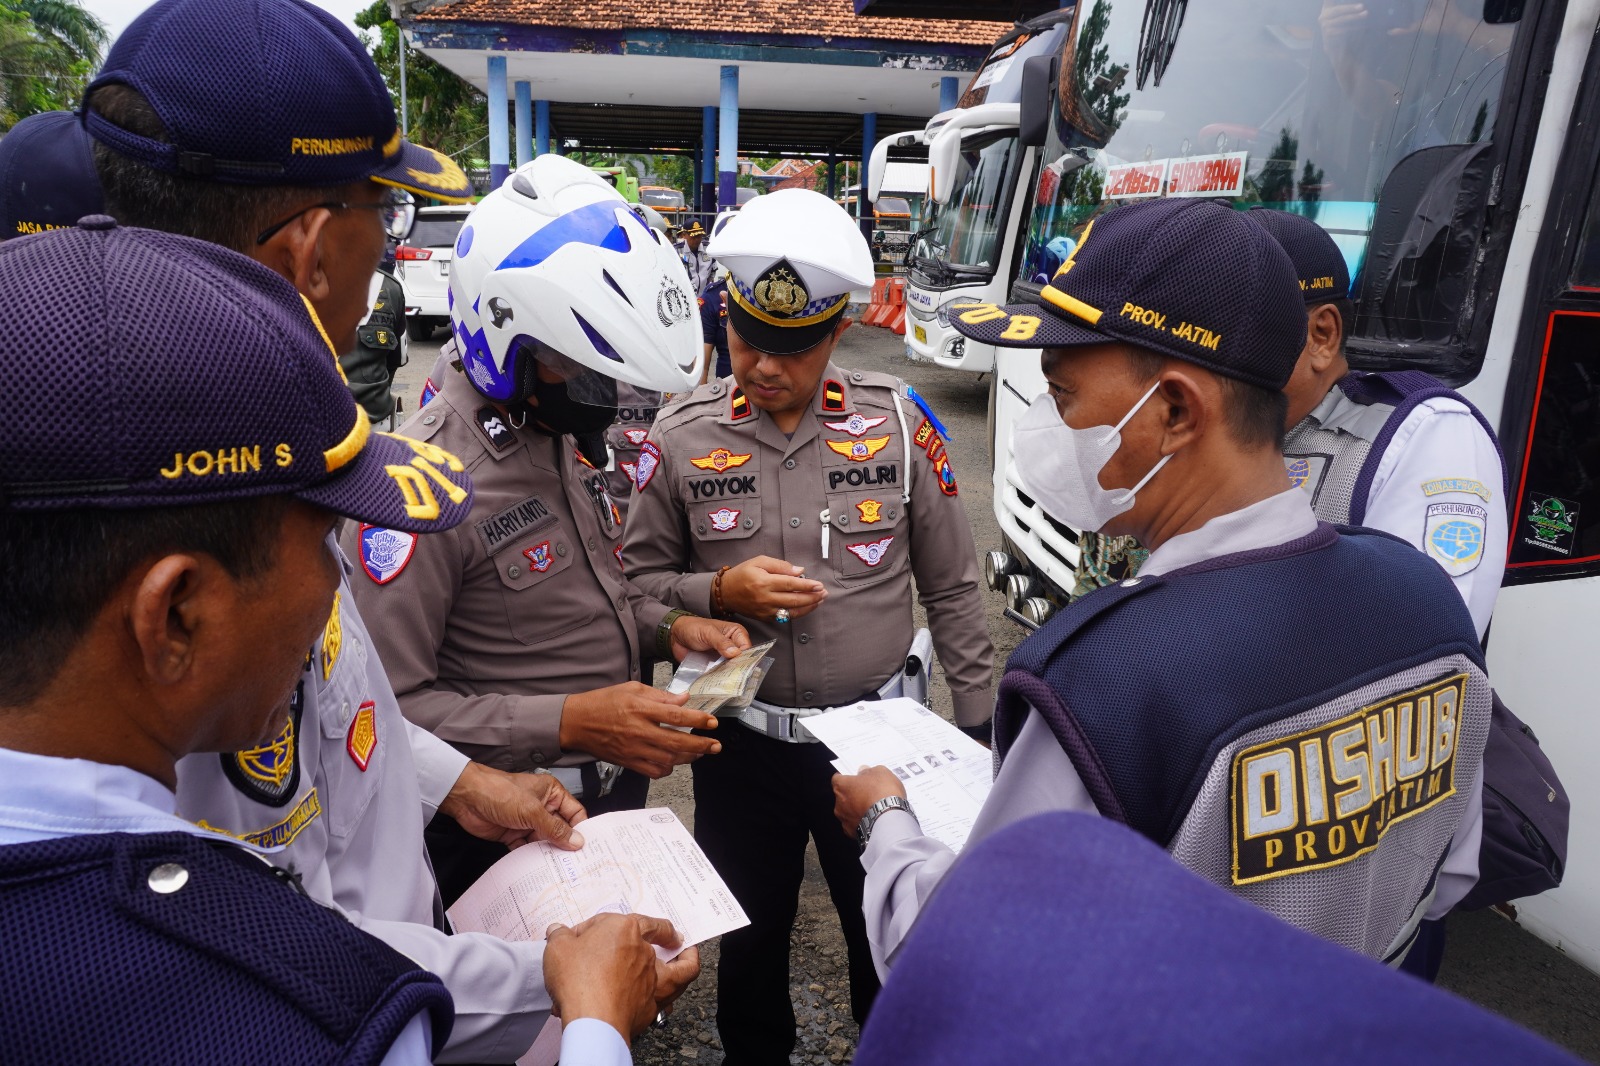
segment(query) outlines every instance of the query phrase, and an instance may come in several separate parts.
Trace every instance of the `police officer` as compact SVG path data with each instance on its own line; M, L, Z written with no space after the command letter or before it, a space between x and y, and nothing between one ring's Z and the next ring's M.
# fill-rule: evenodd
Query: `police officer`
M704 228L698 220L694 220L680 232L677 248L688 273L694 294L699 297L710 283L714 267L709 253L702 248L706 235Z
M351 32L326 12L296 0L158 0L119 38L87 95L84 110L107 210L123 222L203 238L255 258L297 286L334 350L349 349L368 307L368 287L386 236L404 229L410 210L391 198L394 183L433 198L464 200L471 192L465 177L448 159L398 138L391 98ZM513 943L480 934L449 935L423 845L422 826L440 808L488 837L509 842L545 836L573 846L566 821L582 810L550 777L506 774L475 763L403 718L346 581L306 663L299 706L266 745L226 755L192 755L178 766L178 807L188 817L265 847L314 899L332 906L444 979L459 1012L444 1057L456 1061L510 1060L525 1051L550 1016L539 943ZM432 452L406 464L418 514L452 505L465 484L449 458ZM248 82L236 77L237 48L268 58ZM216 36L215 27L237 19L249 39ZM240 116L255 116L257 135L238 138ZM210 177L188 172L203 159L214 163ZM187 106L198 92L209 108Z
M700 298L700 315L705 344L706 369L703 383L728 377L733 373L728 343L728 327L727 270L720 269L716 278Z
M92 162L91 141L75 114L63 111L37 113L19 121L0 141L0 240L74 225L80 217L103 212L103 198Z
M665 396L660 392L619 383L617 387L617 410L615 419L605 432L605 441L609 449L610 461L605 471L607 486L613 501L625 520L631 498L638 456Z
M1139 576L1092 592L1060 612L1013 653L1000 688L994 735L1000 769L970 838L973 843L1018 819L1052 809L1097 811L1139 830L1201 876L1310 931L1390 963L1407 955L1423 917L1442 915L1474 883L1482 820L1480 780L1491 696L1472 619L1440 568L1385 535L1322 525L1284 472L1280 449L1288 382L1306 334L1304 310L1290 260L1261 227L1219 204L1159 199L1116 208L1097 219L1035 304L973 306L953 316L959 330L989 344L1041 347L1049 387L1017 426L1014 452L1023 488L1056 520L1078 528L1135 536L1152 551ZM885 767L835 779L839 819L865 843L866 907L876 960L885 967L954 856L922 835L897 778Z
M1469 401L1424 372L1351 373L1344 350L1354 313L1345 258L1325 229L1301 215L1258 208L1249 215L1277 239L1295 266L1309 319L1307 340L1288 386L1290 427L1283 450L1291 481L1310 494L1314 511L1326 522L1379 528L1411 543L1449 573L1472 614L1480 638L1486 632L1505 568L1508 537L1503 460L1491 425Z
M700 338L684 276L671 249L657 240L614 190L585 166L548 154L526 165L481 202L463 226L451 274L453 331L438 397L406 422L403 433L459 455L478 487L472 519L455 533L434 538L374 527L346 529L342 543L363 568L355 593L367 613L385 620L373 635L406 715L467 754L507 771L551 769L593 811L643 806L647 781L720 746L715 740L667 728L715 724L674 697L640 682L640 651L680 657L686 648L731 653L748 644L742 627L670 609L634 587L622 574L622 519L602 473L578 452L574 435L603 429L616 417L618 383L661 391L686 387L698 372ZM447 900L465 888L505 850L436 821L430 829L430 852ZM614 766L597 765L599 758L632 770L613 785Z
M684 608L744 620L759 640L775 640L774 664L753 707L719 730L724 752L694 765L695 835L752 920L720 943L717 1025L730 1063L786 1063L795 1038L788 984L789 943L808 836L813 837L849 949L853 1013L862 1021L877 989L860 910L862 876L852 843L840 836L830 814L830 753L804 730L803 718L857 700L926 692L926 632L913 649L912 578L927 610L961 725L980 729L990 718L992 651L984 618L975 547L937 424L903 383L887 375L843 370L832 362L851 291L870 284L873 272L864 239L844 210L811 190L785 190L752 201L718 235L718 259L727 266L732 377L707 384L662 414L642 454L623 558L639 585ZM921 664L917 677L906 678L908 655Z
M373 276L369 290L370 312L358 325L356 345L339 359L351 390L376 427L391 431L395 428L396 399L392 391L393 380L399 368L405 363L408 343L405 326L404 293L399 281L388 271L380 269Z

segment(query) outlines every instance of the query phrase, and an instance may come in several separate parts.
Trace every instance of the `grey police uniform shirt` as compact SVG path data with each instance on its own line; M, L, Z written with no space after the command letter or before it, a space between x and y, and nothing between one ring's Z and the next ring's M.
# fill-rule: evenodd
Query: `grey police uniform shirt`
M441 977L454 999L457 1019L441 1062L510 1061L530 1047L552 1006L541 974L543 943L512 943L484 934L447 935L435 927L437 888L424 850L423 827L464 770L467 759L435 737L405 721L346 579L342 579L332 615L302 674L299 718L262 749L230 754L191 754L178 762L177 810L184 818L274 850L268 857L275 865L296 873L310 898L339 909L357 925Z
M765 554L805 568L806 577L823 582L830 594L817 610L787 625L739 616L756 644L775 638L775 661L760 691L762 701L789 708L845 705L875 691L902 666L913 636L912 577L916 582L960 724L979 725L993 716L992 647L986 624L974 541L941 440L915 403L900 396L905 428L895 405L902 383L888 375L846 371L829 364L808 415L789 438L739 391L731 377L701 386L681 403L662 410L640 462L623 555L630 577L652 594L700 615L711 613L711 582L718 568Z
M1474 415L1458 400L1436 396L1417 405L1397 428L1375 470L1362 524L1400 537L1428 556L1449 574L1471 613L1480 639L1487 629L1505 571L1509 533L1505 501L1498 498L1504 489L1503 462L1497 447ZM1331 523L1348 524L1355 481L1373 443L1395 408L1355 403L1336 385L1309 415L1288 432L1283 450L1292 481L1307 493L1318 516Z
M638 680L639 650L653 648L656 628L669 609L626 581L619 556L623 527L600 472L580 458L573 439L516 429L473 390L463 373L452 366L441 370L440 394L407 422L400 432L443 448L461 458L475 486L473 513L456 529L416 537L388 532L408 543L399 569L373 568L355 578L355 596L376 623L372 634L406 717L476 759L509 772L594 762L591 754L563 751L558 744L562 707L567 695ZM353 558L361 553L360 531L347 528L344 541Z
M922 835L914 816L891 809L877 820L862 859L866 874L863 904L874 963L881 977L886 977L894 957L921 910L957 857L948 847ZM1073 763L1040 713L1030 711L972 828L967 847L1011 824L1053 810L1099 813ZM1220 556L1284 544L1313 532L1317 522L1302 491L1291 489L1246 508L1211 520L1199 529L1177 536L1153 551L1139 574L1154 576ZM1474 775L1425 917L1442 918L1476 883L1482 826L1481 772Z
M643 389L620 382L617 386L618 402L617 416L606 432L606 438L612 457L612 464L604 473L614 501L625 517L631 496L640 449L647 438L664 400L663 393Z

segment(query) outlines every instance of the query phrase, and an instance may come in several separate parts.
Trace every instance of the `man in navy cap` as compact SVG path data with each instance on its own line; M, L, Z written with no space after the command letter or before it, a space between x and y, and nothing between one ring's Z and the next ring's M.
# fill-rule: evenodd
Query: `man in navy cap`
M103 198L93 166L91 141L76 115L62 110L31 115L19 122L0 140L0 240L70 226L82 217L103 212Z
M255 263L215 245L87 217L73 229L7 242L0 250L0 298L9 314L5 374L19 412L0 433L0 541L11 560L0 581L0 905L9 920L0 959L0 1044L13 1061L94 1061L112 1047L125 1061L243 1062L270 1055L286 1062L429 1063L451 1029L452 999L436 977L301 892L297 879L260 861L268 841L244 841L179 816L178 763L188 752L226 752L261 743L303 716L305 649L324 627L342 575L328 538L338 516L412 531L453 527L469 513L472 490L460 462L427 444L371 433L295 289ZM568 1027L565 1061L626 1063L624 1042L656 1010L653 943L677 940L667 921L609 915L575 930L552 930L544 961ZM96 395L112 431L94 434L55 414ZM441 488L437 515L419 516L411 470Z
M1393 533L1430 557L1450 575L1474 619L1480 638L1486 632L1504 573L1508 540L1504 464L1491 425L1469 401L1424 372L1351 373L1344 350L1355 317L1346 262L1333 238L1311 218L1259 207L1249 215L1278 240L1294 264L1310 321L1305 346L1285 390L1289 398L1289 426L1283 452L1291 481L1308 493L1317 516L1333 524L1363 525Z
M1128 824L1202 876L1288 921L1370 956L1397 963L1413 944L1421 920L1472 885L1482 816L1477 790L1491 702L1481 648L1463 602L1439 568L1385 534L1322 525L1284 471L1281 452L1288 382L1305 338L1306 317L1291 263L1262 227L1222 206L1201 201L1159 200L1117 208L1096 219L1035 304L972 306L953 317L962 333L995 345L1040 347L1049 388L1018 425L1013 449L1022 485L1054 519L1076 528L1137 537L1152 553L1138 576L1094 591L1062 611L1016 650L1000 689L995 720L996 781L972 832L974 842L1027 815L1053 810L1093 811ZM896 776L882 767L834 780L839 819L865 843L866 911L877 963L886 966L954 855L922 835Z
M455 202L470 200L468 180L448 158L404 141L379 72L352 33L333 16L301 0L158 0L120 36L86 95L84 110L108 211L120 221L209 240L255 259L291 283L308 302L333 351L349 352L368 308L369 284L388 235L404 234L414 211L405 192ZM541 973L542 942L514 943L476 934L449 936L423 846L423 824L440 810L476 833L512 845L541 837L578 847L566 820L582 810L549 776L506 774L473 762L403 718L347 584L343 582L305 668L303 707L267 744L224 756L193 756L180 766L178 792L185 813L246 839L283 848L271 860L296 874L314 899L341 907L359 924L442 977L456 1002L457 1020L444 1056L450 1061L511 1061L526 1051L547 1019L552 1004ZM450 492L420 471L410 482L419 516L453 502ZM251 73L241 77L238 56L252 56Z
M1106 819L1056 812L1006 827L962 856L905 945L873 1011L854 1060L860 1066L913 1063L919 1066L1055 1065L1122 1066L1133 1063L1330 1066L1408 1066L1420 1062L1573 1066L1578 1060L1502 1018L1278 922L1177 866L1148 841Z

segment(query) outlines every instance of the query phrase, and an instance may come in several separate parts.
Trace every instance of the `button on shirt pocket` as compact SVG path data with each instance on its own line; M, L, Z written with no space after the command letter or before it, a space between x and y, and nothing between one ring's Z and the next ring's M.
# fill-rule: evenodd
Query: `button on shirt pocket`
M871 584L903 571L908 549L904 519L905 506L898 492L859 491L830 494L828 498L831 525L829 559L841 583L848 586Z

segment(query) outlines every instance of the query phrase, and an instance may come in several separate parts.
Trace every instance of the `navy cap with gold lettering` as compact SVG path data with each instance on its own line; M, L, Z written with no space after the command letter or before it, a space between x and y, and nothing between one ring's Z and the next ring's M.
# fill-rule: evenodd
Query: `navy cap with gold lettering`
M1165 198L1115 207L1095 219L1079 236L1076 248L1040 294L1039 303L953 305L950 323L967 337L1002 347L1063 348L1123 342L1189 362L1225 376L1278 391L1287 383L1305 340L1307 319L1292 263L1277 242L1245 214L1211 201Z
M461 460L429 444L375 432L344 382L334 354L302 297L275 272L216 244L150 230L118 227L110 217L95 214L68 228L0 243L0 302L8 339L4 367L14 416L0 423L0 507L9 510L170 507L286 493L365 523L416 533L448 529L467 517L473 495ZM92 426L70 415L87 401L99 412Z
M404 140L396 120L393 102L374 62L354 34L333 15L303 0L156 0L117 39L87 94L107 85L124 85L142 94L169 133L166 141L134 134L87 108L85 118L90 135L111 149L160 172L235 184L330 187L371 180L449 202L471 202L473 192L463 171L447 156Z
M1308 307L1349 297L1351 283L1346 259L1329 233L1314 221L1302 215L1264 207L1254 207L1247 216L1270 233L1288 255L1295 269L1303 298Z
M18 122L0 141L0 240L74 225L81 217L104 212L103 196L91 156L90 140L75 114L63 110L34 114Z

